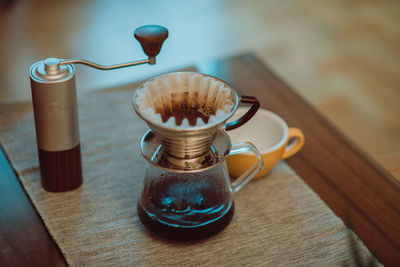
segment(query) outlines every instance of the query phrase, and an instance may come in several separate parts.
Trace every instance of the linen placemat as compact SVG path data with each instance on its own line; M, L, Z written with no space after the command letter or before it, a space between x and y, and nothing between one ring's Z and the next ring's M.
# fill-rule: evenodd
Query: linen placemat
M131 103L132 95L138 84L133 85L81 94L78 100L84 183L79 189L64 193L48 193L41 188L32 109L31 104L0 105L0 140L25 189L67 261L71 266L142 266L175 265L201 266L206 265L239 266L336 265L366 263L375 259L354 233L346 228L344 224L302 180L289 166L282 162L267 176L251 182L235 196L235 214L233 220L222 232L205 240L194 242L171 242L153 235L142 226L136 214L136 204L147 164L140 154L140 140L148 126L134 113Z

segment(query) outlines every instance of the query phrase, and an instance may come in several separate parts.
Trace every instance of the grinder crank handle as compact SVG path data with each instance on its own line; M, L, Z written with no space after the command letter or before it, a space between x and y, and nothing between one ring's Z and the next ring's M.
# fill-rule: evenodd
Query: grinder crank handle
M260 106L259 102L255 97L242 95L240 99L240 103L252 104L251 108L241 117L240 118L225 125L225 130L227 131L235 129L241 126L247 122L255 115L258 110Z
M148 59L125 63L107 66L102 65L94 63L93 62L81 59L72 59L62 60L56 63L60 65L77 64L81 64L85 65L102 70L109 70L127 67L147 63L151 65L155 65L155 56L158 55L164 42L168 36L168 30L164 27L156 25L146 25L140 27L135 30L134 35L141 45L144 52L148 57Z

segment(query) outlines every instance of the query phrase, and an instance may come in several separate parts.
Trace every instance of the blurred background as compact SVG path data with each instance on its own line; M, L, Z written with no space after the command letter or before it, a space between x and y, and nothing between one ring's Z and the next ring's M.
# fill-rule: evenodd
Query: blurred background
M161 73L188 66L198 66L200 71L204 62L251 51L263 61L295 90L329 119L350 138L370 154L400 181L400 1L346 0L272 0L268 1L210 0L193 1L173 0L168 1L156 0L87 1L0 0L0 102L22 102L31 101L28 71L31 64L48 57L69 58L82 58L106 65L146 58L133 35L134 29L144 24L158 24L169 28L170 35L163 47L155 66L146 65L104 73L84 66L78 66L76 75L79 94L86 91L121 85Z

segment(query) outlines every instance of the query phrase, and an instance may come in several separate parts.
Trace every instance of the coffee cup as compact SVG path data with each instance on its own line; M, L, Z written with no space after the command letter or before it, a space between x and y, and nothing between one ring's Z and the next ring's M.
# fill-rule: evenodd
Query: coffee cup
M229 131L228 133L231 139L232 143L238 143L248 141L254 144L260 152L264 161L264 169L254 177L259 178L270 172L279 161L291 157L301 149L304 144L305 138L301 130L294 127L288 127L287 123L278 115L270 111L263 109L259 109L253 118L249 120L245 126ZM242 153L240 154L230 155L227 159L228 168L231 176L238 177L245 171L251 167L258 160L255 156L249 153ZM231 119L234 120L245 114L248 109L249 108L239 107Z

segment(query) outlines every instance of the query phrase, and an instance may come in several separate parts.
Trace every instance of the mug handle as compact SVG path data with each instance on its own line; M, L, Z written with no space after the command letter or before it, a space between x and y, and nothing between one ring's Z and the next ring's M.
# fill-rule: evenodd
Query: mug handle
M305 141L305 139L304 135L300 129L294 127L290 127L289 129L288 136L288 143L290 140L294 140L293 142L286 147L284 152L281 159L285 159L292 156L298 152L303 146Z
M232 144L232 148L229 154L230 155L238 154L240 153L244 153L248 151L250 151L254 153L258 161L254 164L241 175L230 184L233 192L236 193L261 171L264 167L264 162L262 157L259 151L258 150L252 143L248 142L240 142L242 143Z
M256 113L260 106L259 102L255 97L242 95L240 98L240 103L252 104L251 108L240 118L232 122L226 124L225 126L225 130L228 131L235 129L241 126L251 119Z

